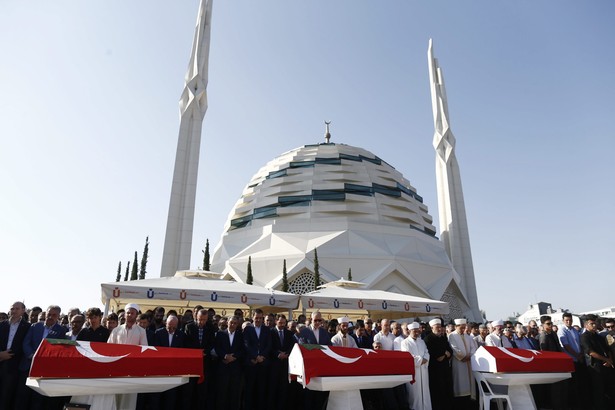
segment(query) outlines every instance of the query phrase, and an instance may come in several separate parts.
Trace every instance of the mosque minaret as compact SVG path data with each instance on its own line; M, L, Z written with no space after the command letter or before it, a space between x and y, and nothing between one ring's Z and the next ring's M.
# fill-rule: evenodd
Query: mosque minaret
M433 143L436 153L436 172L440 234L446 250L456 271L462 278L462 290L472 311L475 321L481 318L479 309L470 244L469 233L458 161L455 154L455 148L456 140L450 128L447 99L442 71L433 53L433 43L430 38L428 50L428 59L433 113L435 130Z
M175 163L161 269L161 277L172 276L179 270L185 270L190 268L198 169L201 140L202 126L207 107L208 62L209 58L211 24L212 0L201 0L196 26L189 66L186 75L184 88L179 102L180 112L180 123Z

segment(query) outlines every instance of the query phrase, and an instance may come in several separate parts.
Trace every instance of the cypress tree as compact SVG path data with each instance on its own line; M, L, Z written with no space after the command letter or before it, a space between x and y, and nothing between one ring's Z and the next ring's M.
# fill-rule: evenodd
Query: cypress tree
M352 281L352 275L351 268L349 268L348 273L348 281Z
M121 278L121 261L119 261L118 266L116 280L116 282L120 282Z
M204 252L203 266L203 270L208 271L210 270L210 255L209 242L207 238L206 240L206 244Z
M320 282L319 266L317 253L317 249L315 247L314 252L314 289L317 290L321 283Z
M289 287L287 275L286 259L284 259L283 262L282 282L282 291L287 292Z
M253 283L253 279L251 263L251 256L249 256L248 264L247 268L247 272L246 283L250 285L254 284Z
M124 281L128 281L129 274L130 270L130 261L127 262L127 263L124 279Z
M130 280L137 280L138 278L138 258L137 251L135 251L134 258L134 260L131 273Z
M148 259L148 255L149 241L148 242L149 237L146 237L146 240L144 248L143 255L141 260L141 264L140 268L139 277L140 280L145 279L147 271L146 270L147 263Z

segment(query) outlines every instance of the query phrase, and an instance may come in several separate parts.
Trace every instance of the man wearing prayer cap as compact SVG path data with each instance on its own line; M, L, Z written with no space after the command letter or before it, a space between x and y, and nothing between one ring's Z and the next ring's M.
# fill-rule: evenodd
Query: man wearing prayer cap
M468 408L471 403L469 402L470 398L475 399L474 390L474 382L470 360L472 355L476 350L475 344L470 335L466 333L467 322L465 318L454 319L455 330L447 337L453 351L452 367L454 396L456 404L454 408Z
M416 409L431 410L431 400L429 388L429 371L428 369L430 356L426 344L420 337L421 331L419 323L415 322L408 325L409 335L401 344L401 350L406 351L413 356L415 368L415 381L413 384L407 383L406 385L408 393L408 401L411 409Z
M442 320L438 318L429 321L432 331L424 339L426 345L430 356L428 369L429 373L429 385L432 407L435 409L452 409L453 392L452 375L450 365L450 360L452 356L452 349L445 334L442 331Z
M338 320L338 333L331 338L331 344L334 346L346 347L350 347L357 348L357 345L353 337L348 334L350 319L347 317L339 317Z
M111 333L108 340L108 343L122 344L139 345L148 346L146 330L137 324L137 319L140 309L140 307L135 303L128 303L125 307L125 316L126 320L125 323L115 328ZM137 394L118 394L116 397L116 407L119 409L136 409Z

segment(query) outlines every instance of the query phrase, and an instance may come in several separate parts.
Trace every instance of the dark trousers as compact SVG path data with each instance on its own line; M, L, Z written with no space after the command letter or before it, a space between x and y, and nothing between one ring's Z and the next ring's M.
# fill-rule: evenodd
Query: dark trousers
M0 363L0 409L4 409L11 410L15 408L17 395L17 391L19 380L19 374L18 370L14 368L10 368L3 363Z
M595 364L587 367L590 384L590 394L592 405L592 409L602 410L603 409L607 409L607 402L605 396L605 390L608 380L608 369L600 363Z
M217 383L218 387L216 394L216 409L221 410L240 410L241 396L242 386L241 387L242 374L240 362L236 361L229 364L219 363Z
M245 371L244 410L263 410L267 409L268 384L270 377L269 370L270 368L268 360L257 364L251 364L246 366Z
M270 362L270 373L268 385L269 392L268 393L268 410L284 410L290 407L288 400L288 394L290 386L288 378L288 359L283 360L275 359Z

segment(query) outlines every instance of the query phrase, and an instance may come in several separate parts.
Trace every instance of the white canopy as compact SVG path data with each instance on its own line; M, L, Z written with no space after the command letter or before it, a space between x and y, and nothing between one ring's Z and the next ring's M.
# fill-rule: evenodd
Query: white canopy
M448 303L442 301L378 290L362 289L363 283L341 280L325 284L319 289L301 296L302 305L305 309L314 310L319 310L323 312L339 312L336 314L363 315L372 315L378 317L404 316L408 314L420 316L441 316L449 313Z
M217 273L205 271L178 271L174 277L167 277L130 281L101 283L102 299L107 311L111 305L122 307L127 303L138 303L142 310L159 306L171 307L183 309L200 305L222 309L233 309L237 308L246 309L262 308L267 312L273 312L298 308L299 296L271 289L221 279L222 275Z

